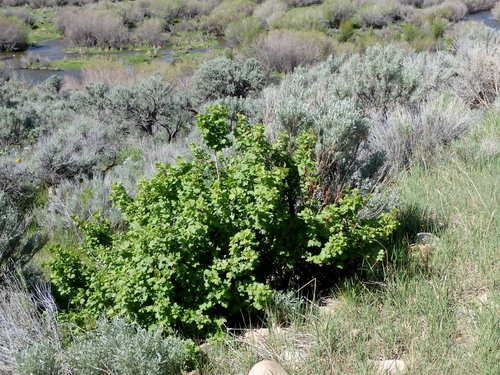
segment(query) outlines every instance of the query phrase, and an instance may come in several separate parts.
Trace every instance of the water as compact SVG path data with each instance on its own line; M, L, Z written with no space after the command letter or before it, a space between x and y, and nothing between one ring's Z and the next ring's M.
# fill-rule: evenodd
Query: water
M480 22L494 29L499 30L500 30L500 22L494 19L492 14L491 11L482 11L472 14L471 14L465 17L465 21L473 21Z
M31 84L36 84L41 82L53 75L57 75L63 77L69 77L79 79L81 78L81 70L69 69L65 70L43 69L27 69L23 68L23 60L30 55L38 56L42 62L49 62L65 58L74 58L81 57L82 54L75 52L65 52L69 45L64 39L56 38L55 39L45 40L34 46L30 46L26 51L18 52L0 53L0 61L5 63L13 75ZM161 49L158 53L160 60L166 62L173 62L176 58L174 55L175 50L169 49ZM118 51L101 54L108 56L132 56L143 53L143 51ZM200 53L209 52L209 48L188 50L187 53Z

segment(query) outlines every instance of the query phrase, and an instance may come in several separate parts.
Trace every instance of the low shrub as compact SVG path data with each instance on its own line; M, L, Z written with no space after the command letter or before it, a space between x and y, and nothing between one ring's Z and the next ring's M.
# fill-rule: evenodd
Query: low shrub
M76 47L103 48L124 48L129 42L129 33L126 27L124 26L120 17L105 13L90 10L86 11L73 12L70 10L66 11L62 11L58 14L57 23L58 27L68 40Z
M358 10L356 14L360 21L361 25L368 27L375 27L380 28L390 24L399 17L399 8L397 3L393 0L383 0L385 1L372 3L370 2L363 6Z
M116 374L161 375L177 375L188 369L195 359L194 343L183 340L173 335L163 337L161 331L149 331L120 319L115 319L108 321L102 319L98 321L96 329L76 338L69 348L65 350L64 357L65 365L74 373L85 375L95 375L103 373Z
M132 39L136 45L142 45L158 47L162 46L166 44L166 36L163 31L164 29L164 24L162 20L154 18L143 21L135 30L132 35Z
M494 17L497 21L500 21L500 3L497 3L495 7L492 9L492 13Z
M267 127L267 132L271 138L276 139L283 131L293 137L308 129L318 135L315 150L318 163L318 171L323 182L317 187L320 195L326 200L335 201L340 198L345 190L351 187L364 188L372 184L371 175L363 172L365 162L361 157L368 135L368 122L364 115L351 99L341 100L337 95L335 82L330 71L331 61L308 71L304 68L298 69L281 81L280 86L267 88L263 93L263 120Z
M289 10L280 17L270 23L271 28L297 30L304 30L308 31L312 30L321 31L325 31L327 26L327 21L323 13L323 8L316 6L312 7L302 8L294 8Z
M27 48L28 44L27 38L28 34L27 29L22 21L15 17L7 17L3 15L0 15L0 51L10 51L23 50Z
M30 26L34 26L35 24L35 18L29 10L25 8L9 8L2 11L3 15L7 17L14 17L22 21L27 25Z
M96 375L104 373L115 374L162 375L176 375L191 367L196 360L197 356L192 342L183 340L172 334L165 337L159 330L149 331L141 328L136 325L117 318L112 320L100 319L97 323L97 327L72 338L70 344L64 349L50 341L40 341L28 346L17 355L16 372L20 374L41 375L69 373L75 373L85 375Z
M415 108L407 108L401 107L393 109L386 117L382 116L370 127L370 147L375 152L381 152L385 157L385 174L393 174L416 163L427 165L434 161L443 149L464 134L478 120L471 112L463 101L458 98L444 94L437 97L431 97L426 101Z
M354 55L340 67L340 73L336 80L338 94L342 97L352 97L364 108L368 110L373 109L385 111L390 107L398 103L408 105L421 99L421 94L433 84L425 82L424 77L426 70L426 63L422 60L418 65L413 62L416 56L392 45L384 46L376 45L367 49L365 53Z
M259 19L255 17L248 17L248 18L228 24L224 32L225 39L230 46L243 45L248 44L254 41L258 36L258 35L264 31L263 22Z
M42 237L37 234L31 235L28 234L29 219L25 218L19 210L12 203L12 201L5 192L0 191L0 278L3 267L17 267L22 268L30 261L33 256L44 244Z
M262 309L272 294L272 288L299 276L298 272L313 265L336 267L356 259L375 259L381 255L381 243L396 227L394 216L388 213L369 219L358 216L366 201L355 191L345 195L335 204L324 206L311 192L316 184L315 164L312 158L313 136L305 134L296 141L297 149L290 155L290 143L285 138L273 145L266 140L263 125L250 126L241 117L232 132L223 107L214 107L208 113L198 116L198 124L209 152L196 148L192 162L182 161L174 165L159 165L157 174L150 180L142 182L134 198L130 197L122 186L115 186L113 198L129 225L127 230L112 236L105 222L85 223L87 237L82 251L88 254L84 263L72 249L55 249L52 267L52 280L71 308L79 308L78 316L94 316L105 308L111 314L125 315L143 325L182 328L184 334L198 336L216 332L231 318L255 309ZM222 152L231 144L235 152L225 156Z
M284 3L288 5L286 6L293 7L306 7L312 5L320 4L323 1L321 0L283 0Z
M273 30L265 36L261 37L255 46L255 55L264 65L269 71L290 72L299 66L310 65L320 61L332 52L332 45L330 40L325 34L318 32L303 32L283 30Z
M60 349L61 345L56 318L57 309L49 289L48 285L42 284L35 286L33 294L29 291L23 281L12 272L0 274L0 367L3 371L19 373L19 371L29 370L24 367L27 361L34 362L24 356L24 351L45 344L56 350ZM44 369L50 370L54 368L49 363L42 361L36 365L42 365ZM54 373L36 370L23 372L43 375Z
M488 10L494 7L497 2L497 0L463 0L468 9L469 13L473 13L478 12L484 10Z
M491 106L500 95L500 48L498 43L491 43L491 34L487 33L486 40L472 40L464 39L457 41L454 66L457 71L458 75L453 82L454 87L459 96L463 98L471 107L486 107Z
M194 96L199 103L215 100L226 97L235 97L244 98L260 91L263 87L265 82L265 78L261 64L256 59L248 59L241 63L236 62L226 58L221 57L209 61L203 64L194 74L192 80L192 85Z
M254 17L255 17L264 21L269 25L276 19L280 17L285 13L287 9L287 5L283 1L279 0L266 0L256 7L253 13Z
M447 0L437 7L436 13L438 16L453 22L457 22L461 20L466 16L468 11L466 5L462 1L458 0Z
M235 22L251 15L254 7L255 7L255 3L249 0L223 0L218 6L213 9L209 15L201 19L203 29L211 33L222 36L227 25L232 22Z
M113 228L118 228L122 221L118 210L112 208L109 196L111 189L112 180L108 177L104 178L98 176L91 179L86 178L81 181L72 181L68 180L60 182L54 189L50 189L47 204L40 208L37 213L37 222L45 233L51 237L51 239L81 238L81 232L78 227L78 220L90 220L95 214L99 214L110 222Z
M74 119L65 126L40 139L33 149L33 163L40 180L49 185L55 184L63 180L78 177L86 176L90 177L97 173L101 173L112 165L117 156L117 146L116 133L113 128L91 119L82 117Z
M326 0L323 4L323 9L324 15L328 23L329 27L334 28L338 28L342 22L350 18L354 15L356 11L356 7L354 2L350 0Z
M152 136L165 137L169 143L189 127L192 117L191 100L186 95L174 92L173 87L156 75L145 79L141 80L134 85L126 86L118 86L111 88L103 84L94 83L86 87L86 92L74 94L71 101L73 107L79 112L88 111L95 117L99 119L112 117L117 120L124 132L136 129L145 134Z

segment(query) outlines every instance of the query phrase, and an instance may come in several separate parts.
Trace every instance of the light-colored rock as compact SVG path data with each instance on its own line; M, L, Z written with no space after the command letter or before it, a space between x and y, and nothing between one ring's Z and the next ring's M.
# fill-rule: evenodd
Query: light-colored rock
M405 362L401 360L383 360L379 361L375 361L377 368L379 374L402 374L406 372L407 371L407 367Z
M264 360L255 364L251 369L247 375L288 375L287 373L279 363L273 360Z

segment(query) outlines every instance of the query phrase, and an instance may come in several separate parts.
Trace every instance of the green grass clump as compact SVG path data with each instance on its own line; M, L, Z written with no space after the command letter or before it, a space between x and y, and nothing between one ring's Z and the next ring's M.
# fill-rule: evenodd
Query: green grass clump
M49 64L52 68L60 70L74 70L81 69L84 67L85 63L85 58L62 58L64 59L55 60L51 62Z
M199 31L189 31L187 32L179 32L172 34L169 38L169 43L168 48L180 50L197 49L216 47L220 43L214 35L205 32Z
M28 42L31 44L36 44L42 41L55 38L61 37L61 35L54 23L55 12L45 9L39 9L31 11L36 20L36 22L33 27L29 30L28 35Z

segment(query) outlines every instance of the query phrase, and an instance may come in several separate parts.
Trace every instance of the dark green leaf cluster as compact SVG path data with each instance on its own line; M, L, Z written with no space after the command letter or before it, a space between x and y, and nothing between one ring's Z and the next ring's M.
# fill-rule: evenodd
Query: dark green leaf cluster
M217 151L228 145L228 130L223 107L214 107L206 114L198 116L198 125L202 128L208 146L217 153L216 162L204 151L195 148L193 162L180 161L174 165L161 164L153 178L141 182L135 197L129 196L120 184L115 187L113 195L114 202L124 214L129 229L121 233L111 234L108 225L99 221L85 224L87 239L80 253L65 249L56 249L52 266L52 279L58 291L67 298L71 307L84 317L97 317L104 309L110 314L125 315L145 326L156 325L179 328L189 335L202 335L216 332L229 319L245 311L261 309L272 295L274 287L311 265L317 264L334 269L353 259L377 257L382 249L380 243L389 236L397 225L393 214L385 214L373 219L362 219L358 216L366 201L358 192L352 191L336 204L324 207L311 194L317 181L313 153L314 137L307 132L294 141L294 152L289 139L284 137L273 145L265 138L263 125L250 126L241 115L233 133L232 149L223 154Z

